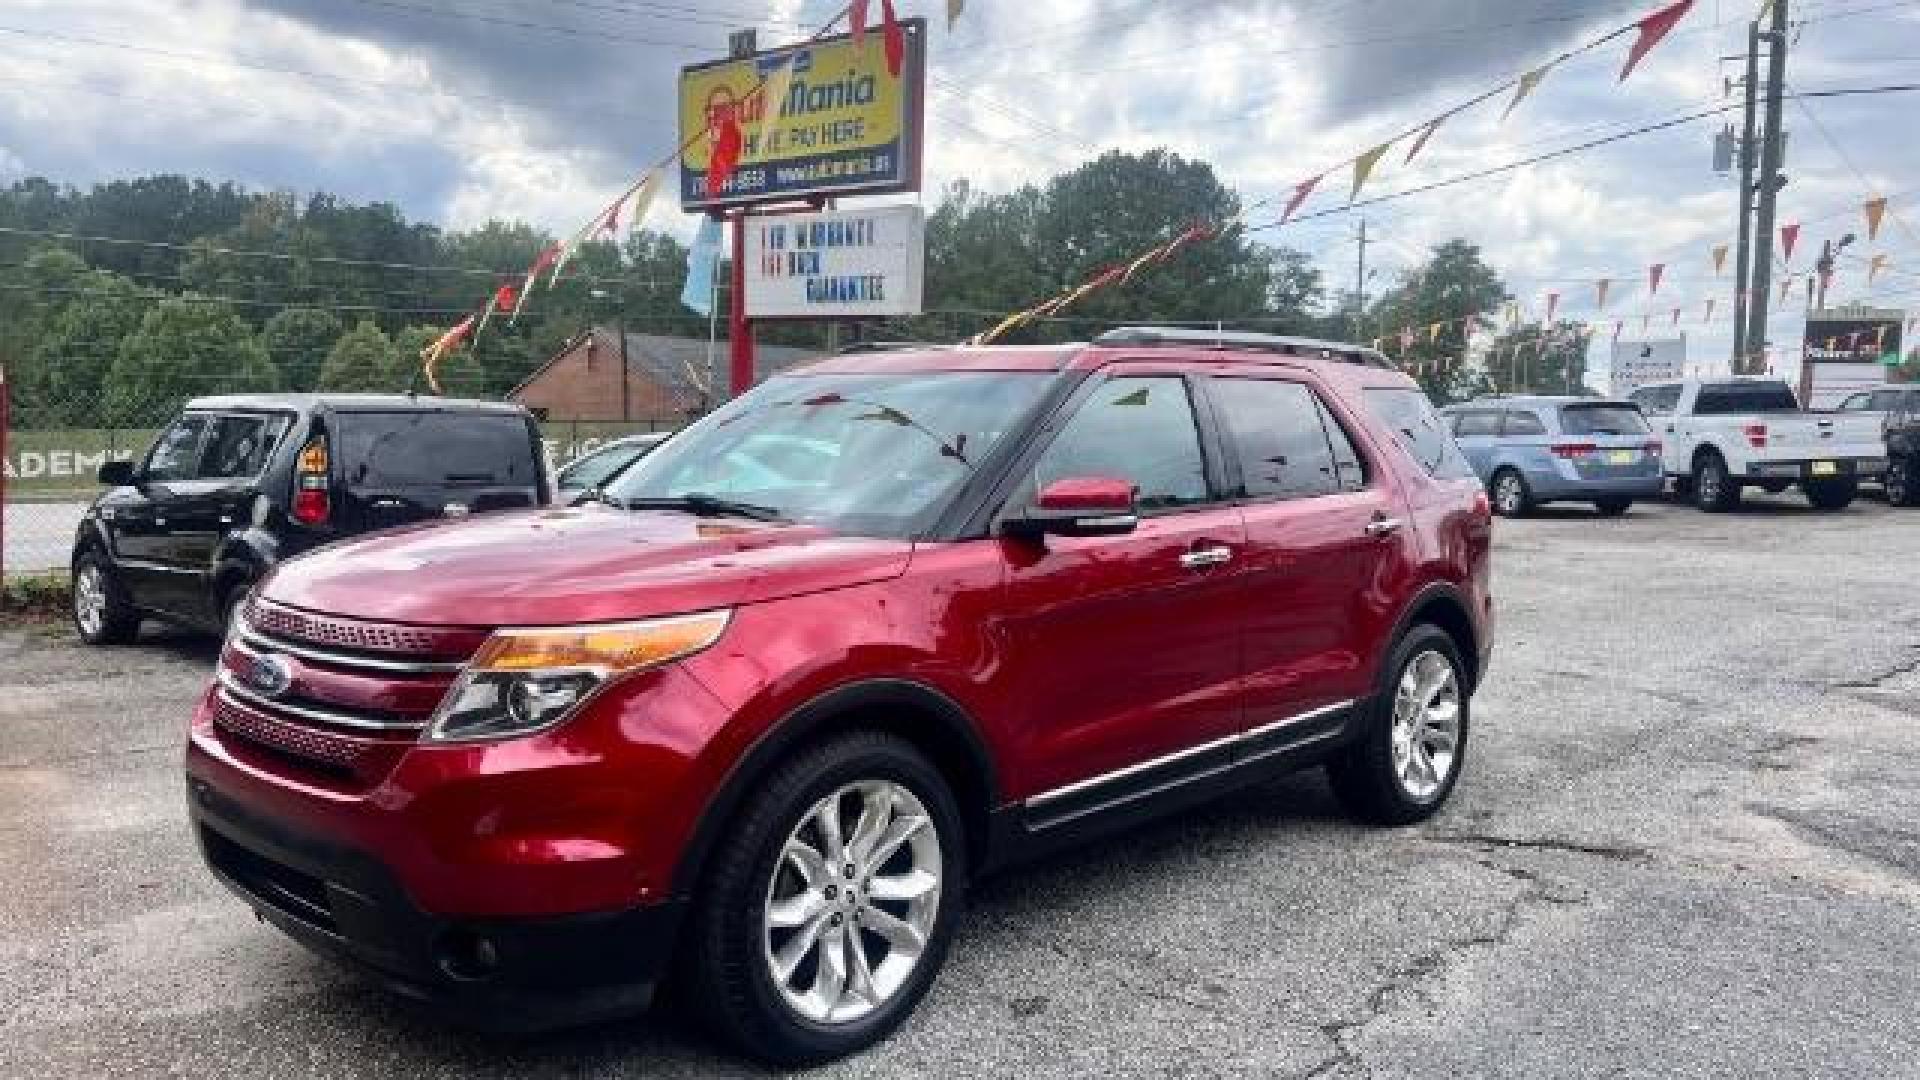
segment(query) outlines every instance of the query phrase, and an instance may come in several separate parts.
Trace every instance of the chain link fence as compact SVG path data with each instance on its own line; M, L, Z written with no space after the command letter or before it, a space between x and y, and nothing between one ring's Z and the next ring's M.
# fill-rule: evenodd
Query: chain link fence
M102 491L96 477L108 461L141 461L159 433L177 418L196 393L157 397L130 408L128 402L107 402L99 395L50 399L45 395L22 395L0 369L0 448L5 470L0 476L0 579L65 572L69 562L75 532L87 508ZM596 421L536 410L550 472L613 439L639 433L676 430L689 420L685 414L636 415L628 422ZM246 386L222 385L219 393L246 393ZM448 386L450 396L461 396L459 386Z

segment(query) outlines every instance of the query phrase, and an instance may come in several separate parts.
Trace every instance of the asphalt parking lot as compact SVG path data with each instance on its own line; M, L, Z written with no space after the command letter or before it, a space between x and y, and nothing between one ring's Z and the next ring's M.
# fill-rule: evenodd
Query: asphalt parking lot
M1497 585L1502 619L1495 670L1477 703L1467 774L1449 810L1420 829L1369 833L1344 820L1317 774L1259 789L1069 857L990 882L975 894L947 970L918 1017L881 1050L821 1071L821 1076L1024 1077L1111 1075L1409 1076L1920 1076L1920 767L1920 601L1907 566L1920 544L1920 514L1865 501L1846 515L1814 515L1793 497L1758 497L1733 517L1655 506L1606 522L1576 510L1498 527ZM183 721L212 659L212 646L158 635L137 650L94 654L47 630L0 631L0 976L0 1076L471 1077L751 1074L671 1015L527 1041L481 1038L435 1024L261 926L200 868L184 823L177 759Z

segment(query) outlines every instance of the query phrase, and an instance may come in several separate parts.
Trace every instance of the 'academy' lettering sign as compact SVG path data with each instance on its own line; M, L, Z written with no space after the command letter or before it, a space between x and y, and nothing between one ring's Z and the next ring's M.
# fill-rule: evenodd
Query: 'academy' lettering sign
M747 58L684 68L680 79L681 195L683 209L692 210L845 194L913 191L919 188L924 71L925 21L905 20L907 54L900 78L890 75L878 32L869 33L862 47L843 36ZM719 115L736 110L744 142L739 165L720 193L706 191L708 167ZM766 79L762 93L746 99Z
M747 227L745 312L750 319L895 317L919 314L923 305L925 228L924 213L919 206L896 206L869 210L752 218Z

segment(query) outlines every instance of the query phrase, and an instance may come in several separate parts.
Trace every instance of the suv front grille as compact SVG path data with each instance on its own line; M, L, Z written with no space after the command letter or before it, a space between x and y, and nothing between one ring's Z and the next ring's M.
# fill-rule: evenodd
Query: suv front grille
M294 642L375 654L395 654L463 663L487 638L488 631L469 628L418 627L356 620L304 612L256 599L250 603L244 615L252 628L265 635Z

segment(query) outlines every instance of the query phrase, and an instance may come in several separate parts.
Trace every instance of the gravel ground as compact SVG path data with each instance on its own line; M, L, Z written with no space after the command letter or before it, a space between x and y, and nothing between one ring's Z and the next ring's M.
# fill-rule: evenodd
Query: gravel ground
M1911 766L1920 688L1920 600L1894 568L1920 545L1920 515L1865 502L1844 516L1813 515L1793 498L1755 498L1749 511L1720 519L1658 506L1609 522L1574 511L1499 527L1500 651L1478 704L1468 773L1449 810L1420 829L1370 833L1345 821L1317 774L1258 789L978 889L947 970L918 1017L881 1050L821 1071L821 1076L1026 1077L1113 1075L1407 1076L1920 1076L1920 773ZM177 759L182 720L210 665L211 647L159 636L138 650L91 654L48 632L0 633L0 856L12 882L0 900L0 1076L388 1077L681 1076L752 1073L670 1015L521 1042L478 1037L429 1022L258 924L200 868L183 822Z

